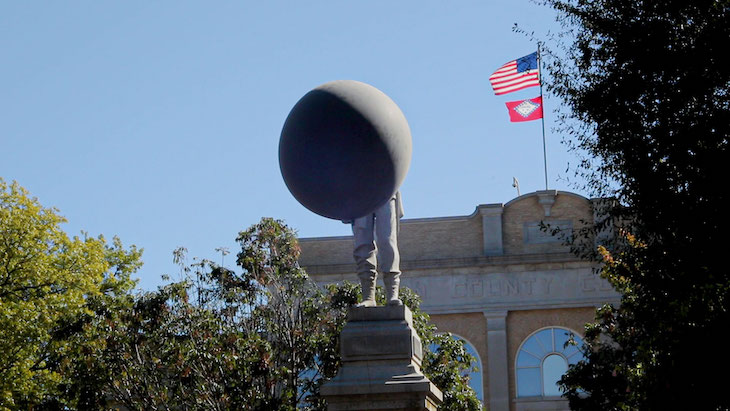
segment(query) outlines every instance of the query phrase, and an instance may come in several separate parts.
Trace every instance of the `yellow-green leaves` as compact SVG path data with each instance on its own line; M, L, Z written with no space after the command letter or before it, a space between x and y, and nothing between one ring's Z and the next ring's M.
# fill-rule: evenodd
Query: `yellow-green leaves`
M52 341L52 333L59 320L72 317L84 312L86 299L99 293L99 286L108 267L104 239L69 237L59 227L66 220L53 209L44 207L17 183L8 184L0 178L0 410L20 407L29 401L35 401L54 389L61 377L47 364L52 350L63 352L65 345Z

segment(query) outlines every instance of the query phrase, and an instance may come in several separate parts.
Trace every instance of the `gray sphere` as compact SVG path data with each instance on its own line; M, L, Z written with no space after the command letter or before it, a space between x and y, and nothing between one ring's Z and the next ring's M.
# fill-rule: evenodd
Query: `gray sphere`
M390 199L404 180L410 164L412 148L412 140L407 120L397 105L386 95L376 88L361 82L350 80L340 80L324 84L310 91L298 101L289 114L282 129L279 145L279 160L282 176L292 195L309 210L326 217L346 221L369 214Z

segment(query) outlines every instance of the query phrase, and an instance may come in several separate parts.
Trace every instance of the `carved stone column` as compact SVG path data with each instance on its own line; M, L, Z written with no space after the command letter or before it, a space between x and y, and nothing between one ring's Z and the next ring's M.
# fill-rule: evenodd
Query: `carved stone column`
M412 326L412 312L405 306L387 306L383 307L351 307L348 313L348 321L341 334L341 349L342 365L336 377L322 386L320 393L328 401L328 411L348 410L364 410L435 411L442 400L442 393L421 372L422 347L420 339Z

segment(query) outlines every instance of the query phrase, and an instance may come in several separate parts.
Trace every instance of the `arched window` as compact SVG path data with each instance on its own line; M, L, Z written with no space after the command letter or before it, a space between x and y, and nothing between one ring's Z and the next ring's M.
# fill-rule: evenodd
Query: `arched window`
M477 397L482 403L484 402L482 368L482 363L479 355L476 349L469 341L462 337L452 334L452 338L459 341L463 341L466 351L475 358L475 362L472 363L472 367L476 367L477 371L470 370L464 373L469 376L469 385L476 393ZM437 345L433 344L429 347L433 352L437 349Z
M484 401L483 390L482 369L481 360L479 355L475 347L467 340L461 337L453 335L453 338L464 341L466 350L468 354L472 355L475 359L476 363L471 364L478 369L475 371L468 371L469 379L469 385L476 393L478 399L483 402Z
M584 357L579 348L583 343L581 338L567 329L552 327L543 329L533 334L524 341L518 353L516 364L517 397L553 397L562 395L557 382L568 369L569 364L575 364ZM566 345L572 334L577 345Z

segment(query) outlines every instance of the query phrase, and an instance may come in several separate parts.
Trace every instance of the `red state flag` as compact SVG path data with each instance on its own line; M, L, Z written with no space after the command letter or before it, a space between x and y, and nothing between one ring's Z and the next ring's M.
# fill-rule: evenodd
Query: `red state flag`
M536 120L542 118L543 118L542 97L540 96L533 98L524 100L508 102L505 103L508 110L511 122L520 122Z

